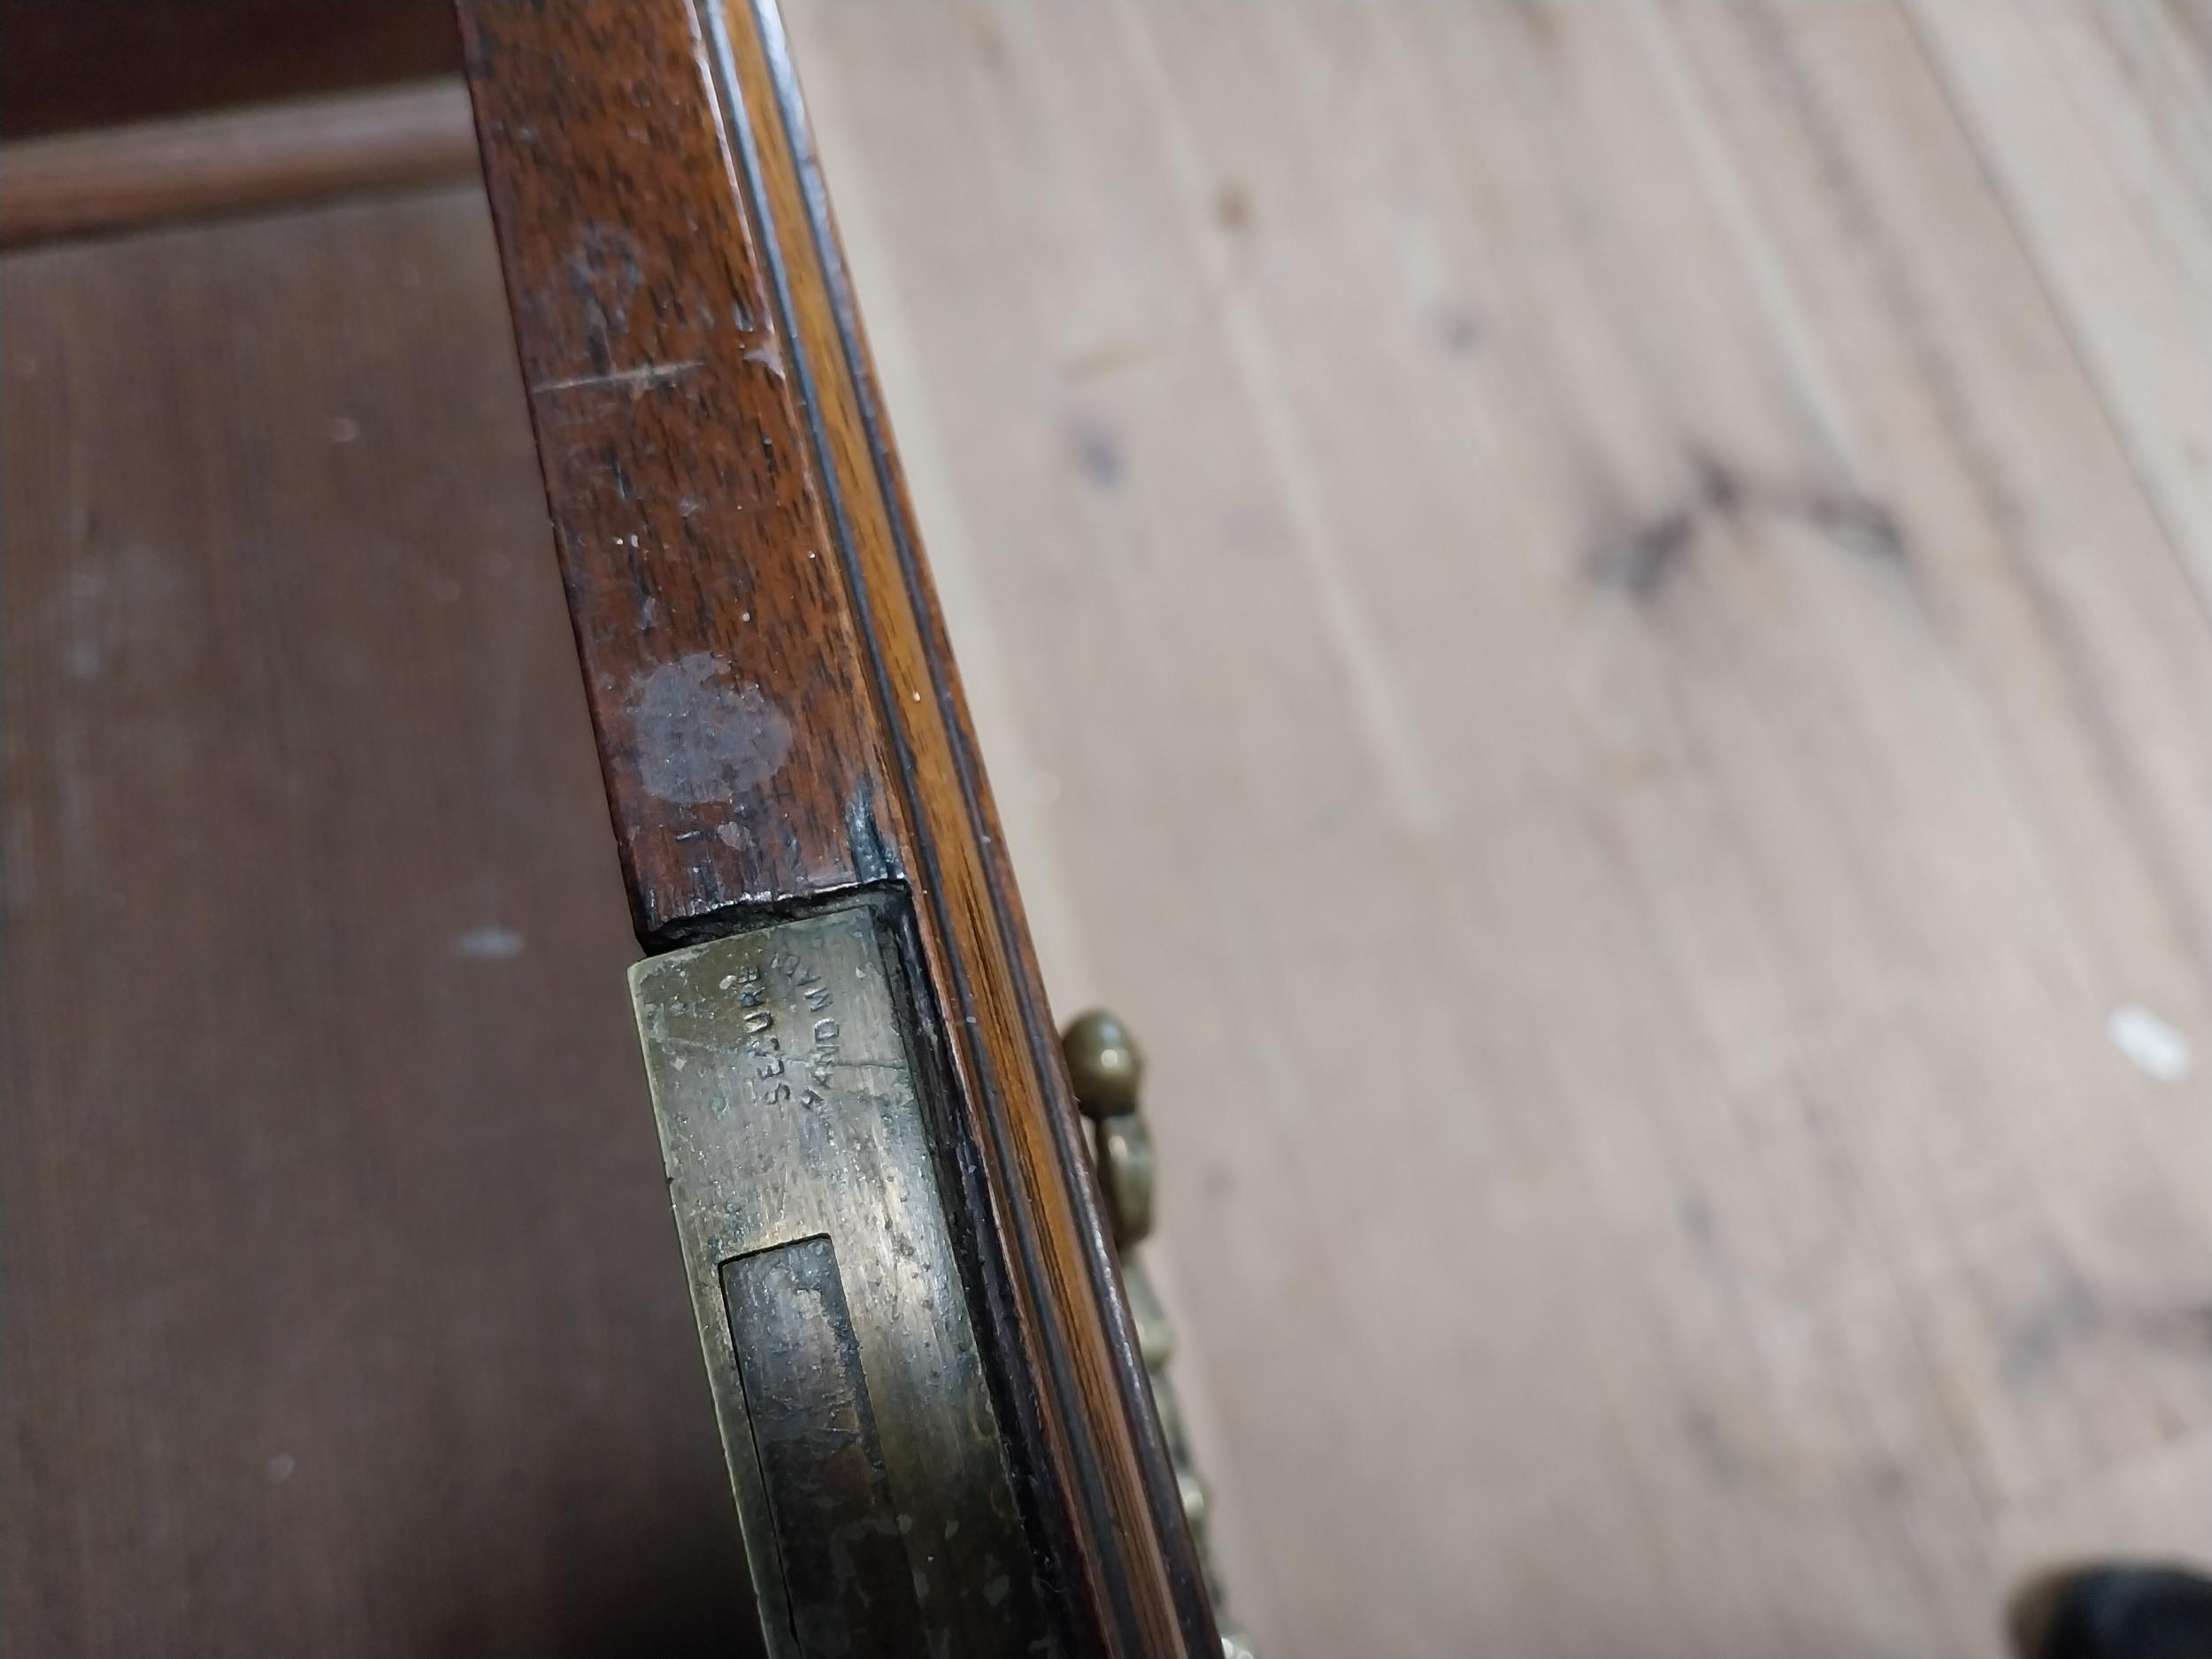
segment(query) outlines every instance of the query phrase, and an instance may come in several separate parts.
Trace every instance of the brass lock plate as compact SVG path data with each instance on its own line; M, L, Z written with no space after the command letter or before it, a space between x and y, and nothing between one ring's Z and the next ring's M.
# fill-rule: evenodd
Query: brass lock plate
M1027 1653L1045 1643L1035 1586L946 1215L918 1070L918 1015L898 895L873 894L639 963L630 978L674 1212L769 1650L776 1655Z

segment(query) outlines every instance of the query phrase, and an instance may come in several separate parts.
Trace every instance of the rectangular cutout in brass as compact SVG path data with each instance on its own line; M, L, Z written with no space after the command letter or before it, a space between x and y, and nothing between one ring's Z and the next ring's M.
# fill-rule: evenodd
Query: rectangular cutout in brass
M782 1659L834 1654L1025 1654L1045 1644L1037 1594L941 1196L916 1064L916 1011L902 964L898 896L874 894L637 964L630 978L679 1233L770 1653Z
M724 1262L718 1274L773 1532L780 1540L821 1539L826 1547L785 1550L780 1563L801 1650L858 1659L902 1659L919 1653L920 1613L912 1589L869 1391L831 1241L818 1235Z

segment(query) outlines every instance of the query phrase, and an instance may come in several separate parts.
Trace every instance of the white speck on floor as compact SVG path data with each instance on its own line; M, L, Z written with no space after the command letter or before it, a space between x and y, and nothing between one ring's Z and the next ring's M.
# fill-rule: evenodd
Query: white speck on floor
M2176 1083L2189 1076L2193 1068L2193 1050L2187 1036L2154 1013L2137 1004L2128 1003L2113 1008L2106 1021L2106 1034L2114 1046L2140 1070L2162 1082Z

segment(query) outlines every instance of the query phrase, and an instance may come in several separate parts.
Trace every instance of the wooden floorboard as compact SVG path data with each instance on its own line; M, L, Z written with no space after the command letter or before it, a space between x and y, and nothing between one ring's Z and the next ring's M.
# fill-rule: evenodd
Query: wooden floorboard
M1151 1038L1171 1263L1233 1589L1268 1652L1993 1653L2006 1586L2051 1556L2120 1547L2211 1556L2212 1137L2202 1068L2212 1037L2212 636L2205 619L2204 47L2200 9L2058 4L1154 6L912 8L806 0L793 27L889 394L1058 999L1111 999Z

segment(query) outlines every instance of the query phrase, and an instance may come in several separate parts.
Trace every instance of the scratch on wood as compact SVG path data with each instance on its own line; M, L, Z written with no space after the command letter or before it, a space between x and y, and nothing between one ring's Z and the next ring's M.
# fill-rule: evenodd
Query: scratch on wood
M743 360L764 367L778 380L785 380L785 367L778 344L773 336L764 334L743 352Z
M532 387L533 395L543 395L575 389L618 386L640 393L677 381L703 366L703 360L695 358L667 365L648 365L634 369L587 375L540 383Z

